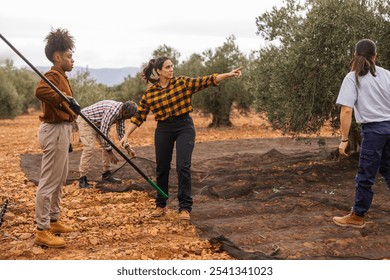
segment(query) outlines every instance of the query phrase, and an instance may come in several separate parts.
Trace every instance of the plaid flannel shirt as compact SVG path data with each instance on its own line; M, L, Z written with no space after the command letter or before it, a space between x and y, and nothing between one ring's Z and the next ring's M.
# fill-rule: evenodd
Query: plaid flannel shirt
M196 78L192 78L183 76L177 77L173 77L166 88L162 88L159 84L155 84L150 87L142 97L137 111L131 119L131 122L139 126L145 121L150 109L153 113L156 121L162 121L172 116L178 116L193 111L193 107L191 102L192 96L195 92L202 90L210 86L214 86L218 85L216 79L217 73L212 75Z
M119 139L122 139L125 133L125 121L123 118L122 120L121 109L124 103L111 100L103 100L87 107L81 110L84 115L99 128L106 137L110 139L109 136L109 132L112 125L116 123L116 128L117 134ZM108 151L112 150L111 146L100 136L99 137L101 142L104 149ZM128 144L126 142L126 147Z

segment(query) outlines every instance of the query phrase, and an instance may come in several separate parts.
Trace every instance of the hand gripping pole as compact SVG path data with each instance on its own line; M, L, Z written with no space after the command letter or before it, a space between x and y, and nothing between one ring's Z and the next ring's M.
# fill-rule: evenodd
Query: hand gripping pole
M131 161L129 157L122 152L107 136L103 134L97 126L93 123L81 112L80 115L107 143L109 143L114 150L141 175L151 186L157 190L159 194L165 198L169 197L161 188L148 177ZM14 52L28 64L35 73L39 75L41 79L42 79L59 95L69 104L70 102L69 98L66 96L53 84L35 67L3 36L0 32L0 37Z

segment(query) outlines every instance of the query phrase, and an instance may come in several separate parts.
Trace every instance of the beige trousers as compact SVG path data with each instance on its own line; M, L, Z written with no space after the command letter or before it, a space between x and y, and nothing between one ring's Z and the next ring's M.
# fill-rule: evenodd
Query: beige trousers
M92 158L96 141L100 142L99 135L82 117L77 118L77 122L79 130L80 139L83 145L83 149L80 161L79 169L80 177L86 176L89 170L90 162ZM102 154L103 172L110 171L111 167L110 166L110 158L106 150L102 148Z
M50 228L50 219L58 220L60 213L60 204L62 187L65 185L68 173L69 152L70 136L71 138L72 127L71 123L63 122L58 124L42 123L38 130L38 142L43 151L41 167L41 172L38 187L36 193L36 201L35 210L37 226L42 229L46 229Z

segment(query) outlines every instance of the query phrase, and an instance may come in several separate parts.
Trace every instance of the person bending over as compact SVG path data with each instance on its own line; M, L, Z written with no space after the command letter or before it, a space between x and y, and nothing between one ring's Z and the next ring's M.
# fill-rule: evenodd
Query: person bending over
M79 188L90 188L91 186L88 182L87 176L95 145L97 139L103 148L102 151L102 164L103 168L102 177L103 181L114 183L120 183L122 180L112 177L111 171L111 163L115 164L118 163L118 159L112 150L112 148L87 122L82 118L78 118L77 123L80 135L80 139L83 145L83 149L79 166ZM109 139L109 133L112 125L116 123L116 128L118 139L122 139L125 132L125 120L131 118L137 110L137 105L135 102L129 101L123 103L111 100L103 100L82 109L81 112L94 124L98 127L105 136ZM135 152L126 141L124 145L129 155L135 156Z

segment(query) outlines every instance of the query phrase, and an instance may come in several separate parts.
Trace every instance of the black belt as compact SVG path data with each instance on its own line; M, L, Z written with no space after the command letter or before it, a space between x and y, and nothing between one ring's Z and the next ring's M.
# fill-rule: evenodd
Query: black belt
M189 117L189 113L184 113L186 114L182 114L177 116L170 116L166 119L164 120L160 120L160 122L172 122L176 120L178 120L185 119Z

